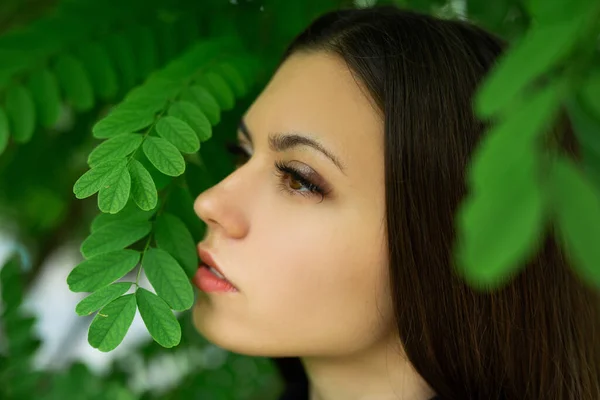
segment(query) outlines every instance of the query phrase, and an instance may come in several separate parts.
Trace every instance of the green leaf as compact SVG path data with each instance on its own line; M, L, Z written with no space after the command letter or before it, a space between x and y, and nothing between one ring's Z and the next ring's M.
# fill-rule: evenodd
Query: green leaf
M119 159L112 159L98 164L82 175L75 183L73 189L76 198L81 199L89 197L100 190L103 186L105 182L114 170L119 170L126 166L127 160L123 158Z
M111 214L99 213L94 219L91 224L91 232L94 232L103 227L111 223L121 221L147 221L156 213L157 209L156 207L149 211L140 210L132 198L125 207L117 214Z
M143 288L139 288L136 293L138 307L143 320L149 332L155 341L165 348L170 348L178 345L181 338L181 326L166 302L155 294Z
M31 94L28 89L21 85L9 87L6 93L5 102L5 109L9 119L12 136L15 142L20 143L27 143L31 138L35 129L35 123L36 119L35 106Z
M103 119L96 123L92 129L93 136L97 138L111 138L126 133L132 133L147 127L154 122L154 111L150 109L132 109L118 108L113 111Z
M108 352L115 349L123 340L132 323L136 313L136 297L133 293L118 298L107 305L95 316L89 329L88 336L88 341L91 346L104 352Z
M194 300L194 293L189 279L183 269L171 255L162 249L153 248L149 248L143 256L142 263L146 276L158 295L174 310L183 311L192 307Z
M207 89L199 85L195 85L190 87L180 95L181 100L187 101L199 107L209 120L212 126L217 125L220 121L220 106Z
M187 123L180 119L173 116L166 116L161 118L156 125L156 132L162 137L167 140L177 148L180 152L189 154L197 152L201 146L197 135Z
M144 166L140 162L135 159L132 159L129 165L129 170L131 177L132 184L131 187L131 191L132 197L136 204L143 210L150 210L156 207L158 198L157 195L157 190L154 182L150 174Z
M119 167L114 169L107 177L99 191L98 198L98 207L102 212L114 214L124 208L129 198L131 187L131 178L126 164L121 164Z
M157 246L172 255L184 269L190 279L198 269L198 255L194 239L184 223L180 219L173 215L168 213L164 213L156 219L154 236Z
M86 111L91 109L94 105L94 94L92 85L82 63L76 58L67 54L59 56L54 66L54 71L66 98L76 111Z
M0 107L0 153L1 155L8 146L9 136L9 124L8 117L6 113L2 107Z
M93 88L100 98L104 100L109 100L115 97L119 91L117 74L111 60L108 52L102 44L98 43L90 43L88 42L78 49L78 56L82 61L85 69L89 75Z
M580 31L580 21L574 20L566 23L546 26L538 26L530 30L526 36L501 58L491 74L477 93L475 103L477 113L483 117L488 117L511 105L514 99L535 79L566 57L577 42Z
M81 316L89 315L105 306L128 291L131 287L133 283L131 282L122 282L118 283L115 283L100 289L85 298L78 303L76 307L76 313Z
M486 187L507 184L510 175L506 170L513 170L515 165L519 165L526 158L530 158L534 143L544 132L549 125L560 103L561 87L560 83L553 83L526 98L516 107L516 111L507 116L506 120L498 125L485 135L472 157L468 173L468 182L476 192Z
M46 128L51 128L56 124L60 116L62 102L58 82L54 74L45 68L32 73L29 82L29 87L35 104L38 117L41 125Z
M143 144L144 153L155 167L164 174L170 176L178 176L184 173L185 169L185 160L177 148L163 138L147 136Z
M168 113L170 116L178 118L184 121L192 128L200 142L206 141L212 137L212 129L210 121L198 107L192 103L185 101L179 101L170 106ZM194 150L198 152L198 149Z
M235 95L225 80L217 73L211 71L199 76L195 82L205 87L213 96L219 104L222 110L232 110L235 104Z
M543 193L537 180L536 168L538 163L533 150L528 153L529 157L518 159L519 164L513 165L511 172L516 171L513 176L505 175L501 182L469 197L460 207L457 215L458 247L456 253L458 270L472 285L482 287L495 287L505 282L536 251L543 228L546 209Z
M122 249L133 244L148 235L152 228L152 224L147 221L124 220L111 223L95 231L85 239L81 246L81 252L84 257L89 259L100 254L111 252Z
M228 62L221 62L217 68L222 76L227 82L232 89L236 97L244 97L248 92L248 86L245 81L243 77L237 69Z
M146 156L143 152L138 152L135 157L149 172L153 180L158 191L162 190L166 188L171 184L173 180L171 176L166 175L159 171Z
M600 286L600 247L597 240L600 236L600 196L585 176L568 160L562 158L557 160L552 172L552 198L554 203L559 235L567 250L568 257L572 260L574 269L581 274L583 278L592 281L596 286Z
M93 292L108 285L121 278L131 271L138 263L140 259L140 252L129 249L125 249L99 255L84 261L76 266L67 277L67 282L71 291L76 292Z
M136 85L138 75L136 69L134 54L134 50L130 40L123 35L116 34L112 34L105 39L104 43L113 63L116 67L118 74L120 85L122 91L127 91Z
M137 149L141 144L143 140L143 136L139 134L126 133L111 138L98 145L90 154L87 161L89 166L93 167L108 160L125 158L128 155Z

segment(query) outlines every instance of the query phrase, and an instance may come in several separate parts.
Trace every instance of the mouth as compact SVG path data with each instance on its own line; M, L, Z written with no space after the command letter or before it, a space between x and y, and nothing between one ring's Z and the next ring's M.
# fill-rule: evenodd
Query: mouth
M198 270L193 279L193 283L201 290L207 292L233 292L238 290L227 278L225 275L208 252L198 247L198 252L200 260L200 264Z

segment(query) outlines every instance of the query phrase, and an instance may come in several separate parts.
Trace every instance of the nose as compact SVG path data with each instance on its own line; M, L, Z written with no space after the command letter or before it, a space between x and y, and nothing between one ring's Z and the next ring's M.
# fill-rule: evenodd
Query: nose
M243 237L248 234L249 227L247 216L245 212L243 198L249 198L248 193L241 193L244 190L239 170L234 172L216 185L202 192L196 199L194 203L194 212L207 224L207 236L217 234L232 238L238 239Z

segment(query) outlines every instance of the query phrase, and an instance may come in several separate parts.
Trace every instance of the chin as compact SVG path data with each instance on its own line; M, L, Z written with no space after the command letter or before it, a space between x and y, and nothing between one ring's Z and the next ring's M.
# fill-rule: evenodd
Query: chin
M197 302L192 311L192 317L194 326L198 333L211 343L225 350L242 355L260 357L293 357L298 354L291 349L284 347L285 343L272 337L267 330L256 330L256 332L249 332L241 327L231 323L231 320L225 320L216 316L210 305L205 302Z

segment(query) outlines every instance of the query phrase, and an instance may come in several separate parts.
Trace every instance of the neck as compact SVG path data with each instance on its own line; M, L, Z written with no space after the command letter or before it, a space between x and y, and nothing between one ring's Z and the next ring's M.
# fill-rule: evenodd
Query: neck
M435 395L433 391L415 370L405 356L399 345L391 342L380 345L373 349L349 356L341 357L303 357L302 361L310 384L309 389L309 400L390 400L407 399L422 400L429 399Z

